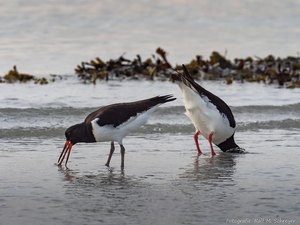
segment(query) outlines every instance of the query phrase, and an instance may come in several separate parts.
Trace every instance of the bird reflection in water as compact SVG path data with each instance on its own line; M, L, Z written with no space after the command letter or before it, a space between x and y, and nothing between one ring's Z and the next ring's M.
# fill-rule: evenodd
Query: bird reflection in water
M208 158L197 155L194 159L193 163L189 164L179 176L180 178L197 181L198 180L208 181L211 180L225 181L230 180L235 171L236 158L242 156L239 154L232 154L222 152L214 157Z
M124 170L120 170L114 171L112 167L106 169L105 171L97 172L92 172L89 174L83 174L80 172L75 170L65 169L63 167L59 167L58 171L63 175L63 180L68 182L73 185L71 186L76 189L85 188L104 188L108 187L121 188L125 188L131 186L137 186L143 182L137 177L129 176L125 174Z

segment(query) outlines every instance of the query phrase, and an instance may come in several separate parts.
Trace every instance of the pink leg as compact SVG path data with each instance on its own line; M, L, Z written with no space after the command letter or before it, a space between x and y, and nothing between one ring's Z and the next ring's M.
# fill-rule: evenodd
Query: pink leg
M208 140L210 145L211 150L211 154L212 156L216 155L215 151L214 151L212 143L212 139L213 133L210 133L209 136Z
M199 129L198 131L195 132L194 137L195 144L198 151L199 156L201 154L202 154L201 150L200 149L198 140L198 136L200 133Z

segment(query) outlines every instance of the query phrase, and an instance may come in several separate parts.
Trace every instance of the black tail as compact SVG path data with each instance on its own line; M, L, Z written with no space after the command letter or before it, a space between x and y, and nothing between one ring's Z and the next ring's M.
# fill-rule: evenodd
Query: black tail
M151 100L155 105L160 104L161 104L172 101L176 100L177 99L172 96L174 95L165 95L163 96L157 96L150 99L148 100Z
M174 82L174 81L178 81L182 82L186 84L188 82L193 82L194 80L188 71L185 65L183 63L182 65L183 73L178 71L179 70L173 70L177 73L172 73L170 77L170 80Z
M183 69L184 73L182 74L183 78L187 80L192 83L193 81L194 83L194 80L184 64L182 64Z
M177 76L182 83L189 87L196 92L202 93L203 89L198 83L196 83L184 64L182 64L183 72L183 73L177 71L178 75Z

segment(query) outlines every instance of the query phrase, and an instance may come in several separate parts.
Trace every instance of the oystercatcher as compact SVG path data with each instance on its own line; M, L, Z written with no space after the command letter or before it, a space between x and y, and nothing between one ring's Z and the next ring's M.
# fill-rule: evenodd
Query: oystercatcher
M108 159L105 165L109 167L110 161L115 149L114 142L118 142L121 150L121 169L124 169L124 163L125 149L122 142L125 136L132 131L145 124L150 116L161 104L175 100L172 95L167 95L163 96L158 96L143 100L133 102L112 104L110 105L104 106L91 113L85 118L84 122L71 126L65 131L66 141L63 149L58 160L58 164L60 167L67 153L65 165L67 168L67 164L72 147L74 144L81 142L89 143L94 142L98 142L111 141L111 147Z
M216 145L224 152L242 152L243 150L235 143L234 136L236 128L236 123L231 110L227 104L221 99L205 89L197 83L194 80L184 65L182 65L183 69L183 73L178 73L177 77L179 81L178 83L181 90L186 111L186 115L190 118L196 130L194 137L195 144L199 155L202 153L199 146L198 137L199 134L203 135L209 142L211 150L211 156L215 155L215 152L212 143Z

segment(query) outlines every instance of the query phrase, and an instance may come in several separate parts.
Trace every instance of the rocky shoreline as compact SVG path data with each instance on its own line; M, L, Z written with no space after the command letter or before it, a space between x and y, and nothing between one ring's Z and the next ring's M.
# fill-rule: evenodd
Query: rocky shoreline
M242 82L262 82L266 84L271 84L289 88L300 88L300 57L291 56L284 58L277 58L272 55L262 58L258 57L236 58L232 61L226 58L226 56L215 51L210 54L209 59L205 59L200 55L196 55L194 59L185 64L190 72L196 79L213 80L224 80L229 86L233 81ZM129 79L143 79L164 81L169 80L174 81L176 72L182 69L181 65L172 65L167 58L167 54L165 50L159 47L152 56L144 60L138 55L133 59L128 59L123 55L116 59L111 59L105 62L98 57L89 61L81 62L75 69L75 75L84 83L89 83L96 84L96 80ZM25 83L31 81L37 84L47 84L61 78L59 75L51 75L51 78L37 78L35 75L19 73L15 65L7 74L0 78L0 83L11 83L20 82Z

